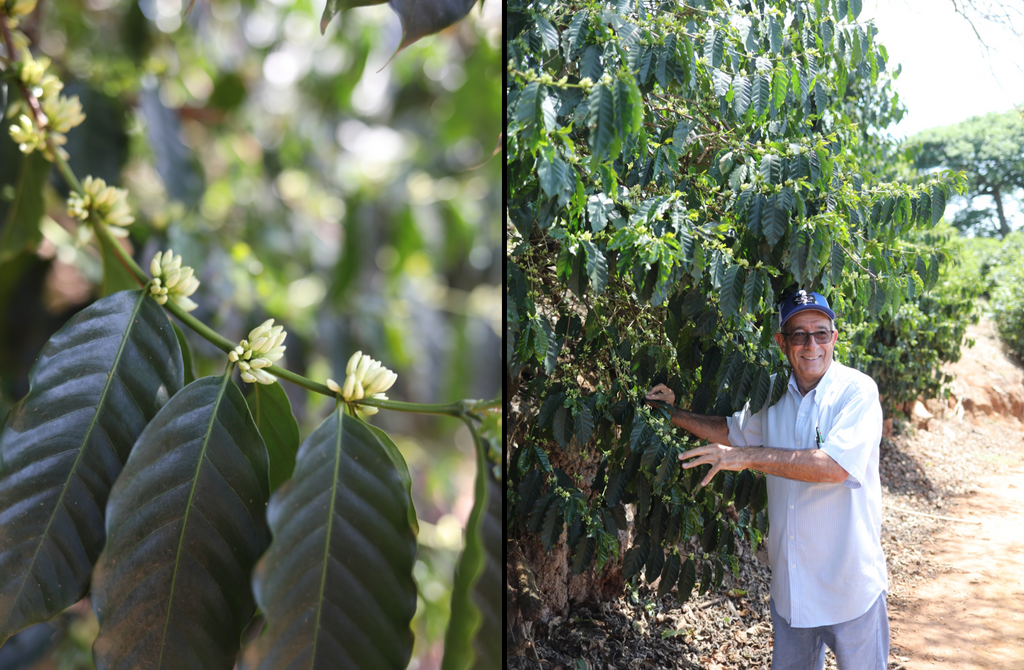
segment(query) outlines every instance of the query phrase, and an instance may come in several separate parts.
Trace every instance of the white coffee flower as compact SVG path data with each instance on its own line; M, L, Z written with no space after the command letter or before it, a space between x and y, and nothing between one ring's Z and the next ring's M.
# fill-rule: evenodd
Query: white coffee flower
M392 386L397 378L397 374L387 368L383 367L380 362L373 359L358 350L349 360L346 367L346 378L343 386L339 387L333 379L327 379L327 385L333 391L340 394L346 402L352 402L367 398L388 399L384 392ZM370 406L361 406L358 410L369 416L378 412L377 408Z
M88 220L90 214L95 214L105 225L112 226L109 231L114 237L126 237L129 232L123 228L134 222L127 201L127 191L107 185L103 179L87 176L82 182L83 193L71 192L67 202L67 215L83 221Z
M189 297L196 291L200 284L199 280L195 278L193 268L186 266L182 267L182 258L180 254L175 255L171 249L164 252L157 252L150 264L150 269L153 279L150 285L150 293L161 306L170 298L185 311L192 311L199 306Z
M243 381L250 383L273 384L278 378L262 369L270 366L282 357L286 348L283 343L287 335L282 326L273 326L274 319L269 319L250 332L248 338L241 341L228 355L229 360L238 363Z

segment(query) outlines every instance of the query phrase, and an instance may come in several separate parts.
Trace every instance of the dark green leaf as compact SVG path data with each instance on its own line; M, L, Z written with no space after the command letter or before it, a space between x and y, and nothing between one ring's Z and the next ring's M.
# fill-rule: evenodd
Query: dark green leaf
M648 555L644 568L646 581L650 584L660 577L665 561L665 551L660 545L652 539L652 548Z
M592 232L598 232L604 229L607 224L608 214L615 211L614 203L604 192L589 196L587 203L587 211L589 215Z
M930 194L931 198L931 221L934 226L943 217L946 205L946 195L944 189L938 185L932 185Z
M593 561L596 551L597 543L593 537L583 536L577 543L573 554L572 565L574 574L582 574Z
M688 600L696 583L696 565L692 557L684 562L680 570L677 587L677 593L676 597L681 604Z
M441 670L464 670L468 668L498 668L503 654L499 642L504 612L500 584L504 574L498 559L504 559L503 525L501 520L502 504L502 490L492 476L487 458L487 441L481 438L477 445L477 477L474 495L474 505L465 530L465 547L459 561L452 590L451 615L445 639L445 652Z
M192 359L191 351L184 333L177 324L172 321L172 325L174 329L175 335L178 341L183 360L184 378L184 385L188 385L195 380L195 376Z
M101 253L103 261L103 282L101 292L103 296L108 296L121 291L129 291L139 287L139 285L134 276L117 256L103 238L98 238L98 242L101 248ZM117 240L115 243L121 244Z
M593 427L594 423L593 416L588 406L582 406L579 413L575 418L575 437L579 446L582 447L588 443L593 433Z
M781 182L782 170L782 160L779 156L772 154L765 154L760 161L759 170L760 174L767 184L778 184Z
M530 148L535 150L539 145L545 131L553 128L555 124L555 105L548 97L546 87L534 80L528 84L521 93L517 103L517 120L520 126L522 135Z
M477 0L388 0L388 4L400 17L403 29L403 38L398 50L404 48L424 37L438 32L456 23L466 16L475 4Z
M657 470L655 481L655 486L660 489L670 484L680 468L680 463L678 459L679 449L675 447L668 447Z
M713 582L713 569L710 562L705 562L702 570L699 590L699 594L703 596L710 588Z
M785 100L790 84L790 75L788 70L784 67L780 67L775 70L772 77L773 99L773 103L776 109L781 109Z
M0 641L32 623L49 620L86 595L93 564L104 544L104 511L109 493L140 432L170 397L181 389L183 372L178 342L163 310L139 290L106 297L75 315L48 341L29 375L30 391L10 412L0 436Z
M764 287L764 279L760 271L755 270L750 273L744 286L744 293L743 300L746 311L751 314L756 314L759 310Z
M721 65L724 53L725 39L725 30L713 26L709 28L705 38L704 51L704 55L708 62L713 68L717 68Z
M558 50L559 44L559 35L557 29L545 17L537 15L535 19L537 29L543 41L545 50L549 51L554 50ZM472 7L472 3L467 0L465 1ZM418 0L422 3L424 0Z
M22 154L7 136L0 139L0 157L4 164L0 169L0 188L11 186L13 197L10 203L0 200L0 263L8 262L23 251L33 252L42 239L39 223L44 211L43 190L51 165L40 153ZM4 132L6 136L7 127L5 123Z
M732 80L728 73L718 69L712 69L712 78L715 95L721 97L725 97L729 90Z
M621 140L616 131L615 107L613 86L596 85L592 88L588 103L588 125L590 129L589 141L594 163L617 158L621 148Z
M629 582L638 575L645 564L650 550L651 541L649 535L644 535L635 539L633 545L625 552L622 563L622 573L624 578Z
M293 478L275 492L266 511L274 541L254 569L253 584L256 600L267 621L262 635L243 650L241 669L293 667L405 668L412 651L413 637L409 624L416 607L416 587L411 575L416 553L415 531L409 522L412 503L402 477L383 445L365 423L343 414L340 406L304 441L298 453Z
M324 33L333 16L345 10L359 7L383 4L388 0L327 0L320 24L322 34Z
M248 580L253 565L270 542L263 509L269 496L266 449L240 392L227 375L199 379L174 396L143 431L111 492L107 508L107 543L97 563L92 583L92 600L101 628L93 648L98 668L155 668L186 661L198 667L231 669L238 653L240 636L256 610Z
M521 519L525 520L529 513L534 508L539 497L545 481L544 477L539 470L533 470L521 478L518 490L520 496L519 507L519 515Z
M574 422L570 411L565 406L560 406L555 411L553 425L553 429L556 441L563 449L568 447L573 435L574 429Z
M561 497L555 496L546 510L540 532L542 544L546 550L550 550L556 544L561 533L564 527L564 518L562 508L564 502Z
M769 371L765 368L758 368L757 372L751 387L750 398L749 400L751 413L756 413L760 411L768 399L771 385L771 380Z
M735 316L738 312L744 297L744 292L747 270L739 265L732 265L726 272L720 297L720 305L723 315L727 317Z
M681 570L681 561L680 556L676 553L670 553L666 559L662 571L658 589L658 597L661 598L668 594L676 584Z
M783 238L786 232L788 221L788 213L780 199L780 194L774 194L769 198L765 208L762 219L762 225L764 234L770 245L773 247Z
M856 20L861 12L862 8L862 0L849 0L849 8L850 16L852 20Z
M768 108L772 96L771 89L771 83L769 77L762 73L758 73L754 78L752 86L752 103L756 112L759 117L763 116Z
M732 81L732 86L735 93L733 100L733 110L737 117L742 117L750 107L752 95L752 88L750 80L745 76L741 74L737 74Z
M775 54L780 54L782 47L782 42L783 38L782 31L782 26L778 18L774 14L769 17L769 30L771 51Z
M549 197L558 197L566 188L569 176L569 166L553 152L545 152L538 165L538 177L542 188Z
M271 492L275 491L282 483L291 477L300 440L299 427L293 415L290 401L281 384L276 383L271 385L252 384L246 398L252 416L266 446L269 458L269 484Z

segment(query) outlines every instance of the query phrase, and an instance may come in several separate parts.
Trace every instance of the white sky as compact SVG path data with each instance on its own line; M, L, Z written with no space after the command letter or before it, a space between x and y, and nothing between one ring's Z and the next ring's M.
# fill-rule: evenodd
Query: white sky
M1010 110L1014 104L1024 104L1024 45L1008 31L983 20L975 19L975 25L991 49L987 55L968 22L954 11L954 0L864 0L860 20L874 19L879 32L877 38L887 49L890 69L902 62L902 72L896 82L896 89L908 110L902 121L891 130L895 136L908 136L928 128L953 124L973 116ZM1011 5L1022 0L1001 0ZM1024 21L1019 21L1018 28L1024 27Z

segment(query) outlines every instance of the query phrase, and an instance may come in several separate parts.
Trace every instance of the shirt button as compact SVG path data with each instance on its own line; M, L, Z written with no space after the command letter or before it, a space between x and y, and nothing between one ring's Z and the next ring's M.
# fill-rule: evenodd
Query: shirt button
M797 567L796 564L793 564L792 563L791 568L795 569Z
M789 539L792 540L796 539L794 538L796 537L791 535Z
M794 505L790 505L790 509L794 509L795 508Z

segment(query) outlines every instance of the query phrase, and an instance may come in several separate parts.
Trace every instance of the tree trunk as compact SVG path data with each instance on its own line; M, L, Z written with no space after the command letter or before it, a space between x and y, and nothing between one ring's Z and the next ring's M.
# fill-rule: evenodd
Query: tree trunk
M995 202L1000 226L1000 235L1002 239L1005 239L1009 234L1011 232L1004 212L1003 204L1001 200L1001 194L998 186L993 186L991 194Z
M524 652L530 640L537 636L536 624L544 628L553 617L567 617L576 604L593 604L617 598L623 594L625 582L622 576L621 560L632 539L632 523L629 531L618 531L619 553L598 573L594 564L579 576L574 574L571 565L571 552L566 541L567 529L563 533L557 545L546 551L538 538L529 534L508 541L506 552L506 600L507 604L506 655L517 655ZM563 469L571 478L580 475L580 489L589 497L599 460L592 450L579 449L574 439L570 447L564 451L554 443L546 445L552 467Z

